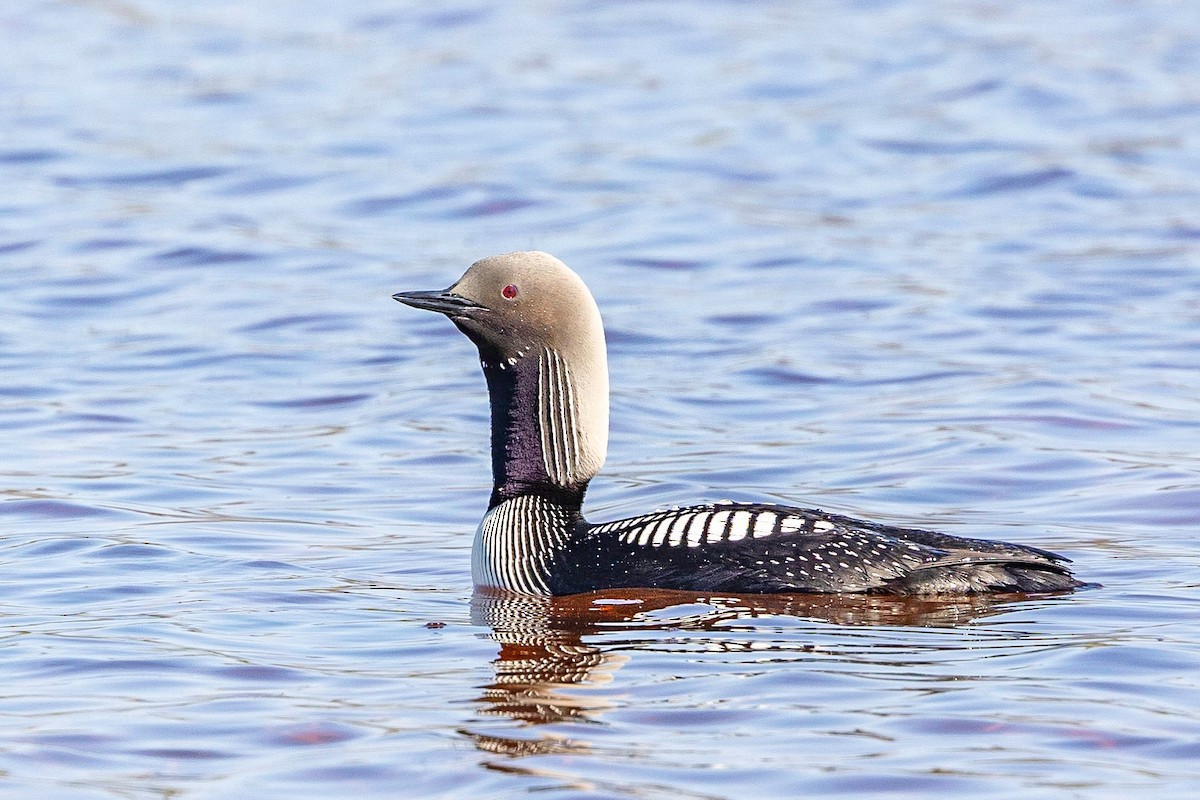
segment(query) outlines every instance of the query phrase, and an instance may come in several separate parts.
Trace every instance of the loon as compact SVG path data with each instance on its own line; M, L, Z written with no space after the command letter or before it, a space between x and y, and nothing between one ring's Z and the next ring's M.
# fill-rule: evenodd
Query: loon
M1033 547L891 526L816 510L771 503L722 502L671 509L601 524L587 523L581 511L586 488L605 460L608 434L609 392L605 337L598 305L581 278L561 261L547 253L532 251L498 255L477 261L446 290L401 292L392 297L408 306L443 313L477 346L490 397L493 491L472 545L472 577L477 586L533 595L563 595L623 588L733 593L846 593L896 595L959 595L985 593L1051 593L1080 587L1061 556Z

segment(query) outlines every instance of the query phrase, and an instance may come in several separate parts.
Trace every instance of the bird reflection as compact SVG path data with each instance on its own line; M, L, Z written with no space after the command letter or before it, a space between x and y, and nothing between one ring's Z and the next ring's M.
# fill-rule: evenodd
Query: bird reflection
M608 683L636 649L662 649L662 631L702 632L704 649L747 652L812 650L811 646L785 645L777 636L729 637L731 630L754 632L753 619L788 617L848 626L898 626L951 627L1002 611L1028 596L978 595L947 599L828 594L716 596L674 591L625 589L559 597L539 597L478 588L472 599L472 622L492 628L490 635L500 646L493 664L495 677L478 700L480 715L505 717L529 725L596 720L611 704L587 690ZM586 749L586 745L560 737L514 738L463 731L481 750L515 756ZM630 632L646 634L639 638L627 636Z

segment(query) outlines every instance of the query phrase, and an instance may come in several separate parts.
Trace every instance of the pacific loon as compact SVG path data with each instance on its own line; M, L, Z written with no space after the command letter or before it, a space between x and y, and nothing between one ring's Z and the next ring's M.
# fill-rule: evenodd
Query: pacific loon
M447 290L397 293L393 298L408 305L445 314L477 346L490 397L493 492L473 544L472 571L475 584L529 594L558 595L617 588L635 588L742 593L836 592L900 595L966 594L988 592L1047 593L1079 588L1063 557L1033 547L884 525L820 511L776 504L724 502L670 509L608 523L589 524L580 513L586 489L606 458L609 398L605 337L598 306L582 280L561 261L543 252L517 252L481 259Z

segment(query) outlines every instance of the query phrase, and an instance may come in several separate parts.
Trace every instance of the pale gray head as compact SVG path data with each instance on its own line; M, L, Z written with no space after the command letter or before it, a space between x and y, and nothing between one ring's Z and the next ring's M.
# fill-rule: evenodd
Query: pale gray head
M584 282L560 260L544 252L531 251L497 255L475 262L457 282L443 291L398 293L393 298L407 305L443 313L478 346L492 399L493 462L498 494L508 496L545 482L561 488L582 490L601 467L606 454L608 427L608 380L604 334L598 307ZM535 452L525 445L529 433L538 445Z

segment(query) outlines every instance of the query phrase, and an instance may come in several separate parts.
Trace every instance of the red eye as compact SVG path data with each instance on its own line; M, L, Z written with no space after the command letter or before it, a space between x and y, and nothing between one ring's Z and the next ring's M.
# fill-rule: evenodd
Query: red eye
M518 287L513 284L507 284L502 290L502 296L510 300L516 298L518 294Z

